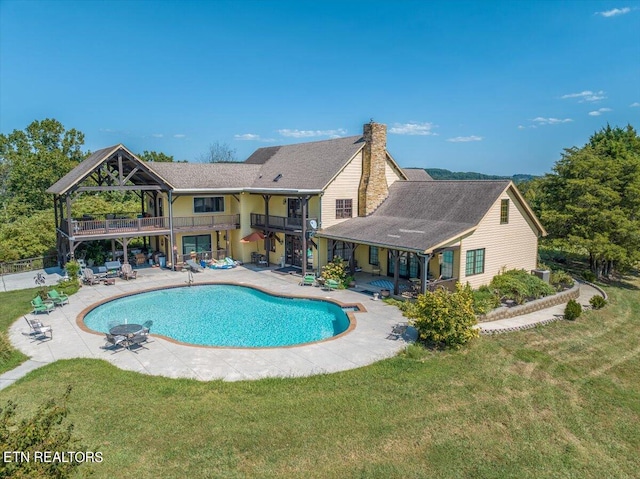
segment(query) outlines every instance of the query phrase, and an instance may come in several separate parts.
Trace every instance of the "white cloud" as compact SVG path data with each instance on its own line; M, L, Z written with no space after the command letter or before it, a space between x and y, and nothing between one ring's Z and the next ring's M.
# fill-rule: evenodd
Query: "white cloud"
M616 8L607 11L597 12L594 14L599 15L605 17L611 17L626 14L630 12L632 10L628 7L625 7L620 9Z
M395 123L388 133L403 135L418 135L423 136L432 135L436 135L438 134L430 130L437 126L432 123L426 122L422 123L418 122L403 123L405 124Z
M163 138L164 136L164 134L159 133L155 133L151 135L152 137L157 138Z
M244 134L238 134L234 135L234 140L247 141L272 142L276 140L269 138L261 138L260 135L248 133Z
M640 107L640 102L635 102L631 104L630 107Z
M591 91L587 90L588 91L583 91L579 93L564 94L561 98L562 99L580 98L580 102L586 102L584 101L590 102L602 100L607 98L605 92L601 90L596 92Z
M537 117L531 120L539 125L551 125L565 123L572 122L573 120L569 118L562 119L552 118Z
M466 142L479 141L483 140L483 137L472 135L470 136L463 137L461 136L447 139L446 141L451 142Z
M172 136L177 139L182 139L186 137L186 135L184 134L176 134Z
M320 130L309 130L287 129L281 129L277 131L281 135L287 137L299 138L320 137L327 136L331 138L338 138L343 136L347 133L347 129Z
M100 128L99 131L102 132L110 133L114 133L117 131L109 128Z
M602 113L612 111L612 109L608 108L600 108L600 109L593 111L589 112L588 114L591 116L600 116Z
M526 128L524 127L526 126L521 125L517 125L519 126L517 128L521 130Z

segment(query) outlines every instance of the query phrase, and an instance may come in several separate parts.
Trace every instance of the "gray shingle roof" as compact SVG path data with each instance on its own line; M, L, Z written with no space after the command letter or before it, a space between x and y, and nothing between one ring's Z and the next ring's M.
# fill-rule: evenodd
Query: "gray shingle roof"
M55 194L60 194L66 191L78 181L82 180L86 176L106 158L114 151L118 149L121 145L115 145L103 149L97 150L71 170L71 171L61 178L45 191L48 193Z
M150 168L164 178L178 190L217 189L239 190L251 184L257 176L260 169L260 165L241 163L177 163L153 162L148 164Z
M398 181L389 186L389 196L374 213L367 217L357 217L319 231L316 235L418 251L427 251L472 229L477 225L501 194L511 183L507 181Z
M407 177L408 181L428 181L433 179L424 169L420 168L403 168L402 171Z
M251 186L255 188L300 189L320 190L324 188L331 180L364 145L361 135L342 138L274 147L260 148L247 159L245 163L262 165L257 177ZM278 180L274 181L280 175Z

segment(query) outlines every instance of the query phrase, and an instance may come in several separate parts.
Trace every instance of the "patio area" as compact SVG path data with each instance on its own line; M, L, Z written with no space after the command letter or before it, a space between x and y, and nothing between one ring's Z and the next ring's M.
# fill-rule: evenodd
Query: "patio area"
M395 355L415 339L415 332L411 327L402 335L397 334L398 325L407 322L399 310L380 301L374 301L369 292L377 291L376 286L364 281L364 276L356 280L362 284L353 289L328 292L321 288L299 286L300 276L293 274L275 274L272 269L246 265L227 270L207 270L196 274L149 268L139 270L137 279L128 281L117 280L115 285L84 286L70 298L70 304L55 309L51 314L37 316L53 328L53 339L45 342L31 342L25 321L20 318L11 326L9 333L12 344L29 356L33 365L43 365L60 359L83 358L103 359L122 369L148 374L177 378L182 377L208 381L218 379L229 381L257 379L268 377L293 377L329 373L361 367ZM191 276L194 284L220 282L254 286L268 290L275 294L330 298L347 304L362 303L367 311L355 313L356 325L354 330L341 337L307 345L282 348L256 348L250 349L189 346L154 336L145 350L137 354L125 350L116 354L104 349L105 335L86 332L79 327L75 320L82 310L98 302L120 295L165 286L187 285ZM388 279L383 277L375 277L378 281Z

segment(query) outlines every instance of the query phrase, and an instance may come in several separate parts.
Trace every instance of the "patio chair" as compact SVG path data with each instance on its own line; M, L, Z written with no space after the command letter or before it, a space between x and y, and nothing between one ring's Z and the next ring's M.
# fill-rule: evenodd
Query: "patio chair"
M69 300L67 295L63 293L58 293L57 290L53 289L47 293L48 298L55 304L53 305L59 305L61 306L65 304L69 304Z
M311 274L306 274L302 280L299 284L302 286L313 286L316 282L316 280L315 275Z
M99 284L100 282L100 278L96 276L90 268L85 268L83 271L82 283L90 285Z
M324 288L329 291L338 289L339 285L339 284L336 280L332 279L326 279L324 283Z
M192 259L188 259L190 260L186 260L185 262L190 269L194 272L201 272L203 269L197 262Z
M136 346L144 349L148 349L143 343L148 342L149 336L149 328L144 328L127 338L127 348L131 351L131 346ZM132 351L137 352L138 351Z
M50 300L42 300L41 296L37 296L30 302L34 309L32 313L34 314L44 312L48 314L55 308L55 304Z
M30 331L29 335L34 338L34 341L44 341L52 339L52 330L51 326L47 325L43 325L40 321L36 320L29 319L25 317L24 318L29 325ZM47 332L49 336L47 338Z
M118 351L118 347L123 349L127 348L127 338L122 335L114 335L107 333L105 338L106 342L104 348L105 349L113 349L114 353Z
M121 268L121 275L123 279L127 280L132 279L136 279L137 277L137 271L134 271L130 263L124 263Z

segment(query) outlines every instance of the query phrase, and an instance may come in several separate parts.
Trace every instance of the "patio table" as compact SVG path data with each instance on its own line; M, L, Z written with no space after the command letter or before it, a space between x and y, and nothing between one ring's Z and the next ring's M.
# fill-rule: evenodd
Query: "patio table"
M143 325L139 324L131 323L123 324L117 325L109 329L109 333L114 336L119 335L128 337L128 336L133 334L143 329Z

